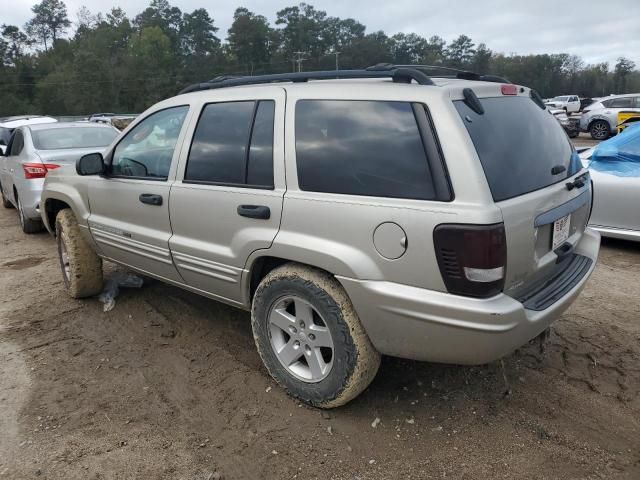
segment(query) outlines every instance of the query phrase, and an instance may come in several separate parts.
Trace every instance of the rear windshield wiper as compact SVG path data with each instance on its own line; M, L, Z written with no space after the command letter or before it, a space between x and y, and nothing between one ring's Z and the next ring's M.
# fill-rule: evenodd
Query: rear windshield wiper
M464 88L463 90L464 102L469 108L479 115L484 114L485 110L479 99L475 93L471 88Z
M532 89L530 91L530 98L543 110L547 109L543 99L539 93L536 90Z

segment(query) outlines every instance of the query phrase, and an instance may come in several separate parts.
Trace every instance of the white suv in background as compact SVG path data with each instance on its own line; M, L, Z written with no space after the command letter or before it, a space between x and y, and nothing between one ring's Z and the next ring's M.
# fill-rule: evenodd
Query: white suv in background
M566 95L564 96L558 96L544 103L551 108L562 109L569 113L576 113L580 111L580 101L578 95Z
M623 111L628 112L640 112L640 93L628 94L611 96L600 99L584 109L580 121L580 131L589 132L594 139L599 140L607 139L610 135L616 132L618 121L618 113Z

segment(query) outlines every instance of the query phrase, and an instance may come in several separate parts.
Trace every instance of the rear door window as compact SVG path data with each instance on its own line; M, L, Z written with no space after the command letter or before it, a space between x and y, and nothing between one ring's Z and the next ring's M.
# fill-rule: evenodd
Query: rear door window
M296 157L299 186L302 190L342 194L429 200L435 199L436 195L428 160L411 102L378 101L302 100L297 102L295 115Z
M265 188L273 188L273 142L275 101L256 101L252 100L209 104L204 107L194 134L184 177L185 183L197 183Z
M561 126L549 111L540 109L530 98L519 97L500 97L480 99L485 111L483 115L477 114L462 101L454 101L455 106L472 140L481 162L495 202L504 200L537 190L563 180L581 170L580 162ZM552 175L553 167L565 167L560 174Z
M8 145L12 134L12 129L7 128L3 127L0 127L0 145Z
M608 108L634 108L634 101L633 97L622 97L624 98L619 98L608 100L602 103Z

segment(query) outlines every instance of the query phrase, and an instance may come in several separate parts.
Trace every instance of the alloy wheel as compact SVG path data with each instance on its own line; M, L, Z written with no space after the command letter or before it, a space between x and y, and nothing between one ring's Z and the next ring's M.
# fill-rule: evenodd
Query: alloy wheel
M605 122L597 122L592 125L591 130L592 134L595 139L602 140L607 138L609 134L609 129Z
M285 296L276 301L271 308L268 316L271 346L278 360L287 371L299 380L310 383L316 383L327 377L332 368L334 355L334 346L331 334L324 319L310 303L297 296Z

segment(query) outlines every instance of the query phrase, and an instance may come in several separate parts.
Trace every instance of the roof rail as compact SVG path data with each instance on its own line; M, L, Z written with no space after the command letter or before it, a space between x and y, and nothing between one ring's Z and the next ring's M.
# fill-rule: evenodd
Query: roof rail
M495 75L489 75L479 74L475 72L455 68L436 65L392 65L397 68L414 68L422 71L429 70L438 70L451 72L451 75L436 75L429 72L429 77L444 78L454 78L475 81L481 81L512 84L511 81L503 77Z
M410 83L414 81L421 85L435 85L430 77L422 71L411 66L406 67L387 64L379 64L366 69L356 70L340 70L299 72L237 77L225 75L213 79L207 82L190 85L179 92L179 95L191 92L205 90L223 88L244 85L252 85L285 82L306 82L310 80L371 78L390 78L397 83Z

